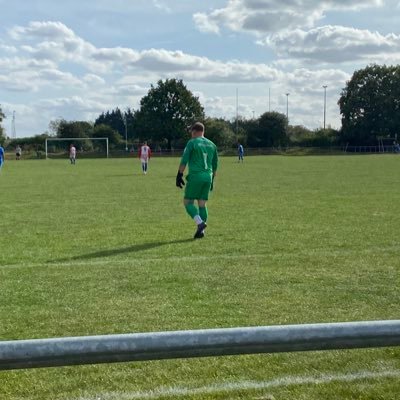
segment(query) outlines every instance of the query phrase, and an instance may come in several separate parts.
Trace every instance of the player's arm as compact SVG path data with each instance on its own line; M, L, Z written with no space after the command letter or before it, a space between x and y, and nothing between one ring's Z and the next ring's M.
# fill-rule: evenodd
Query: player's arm
M182 189L185 184L184 180L183 179L183 174L186 168L187 163L189 162L191 151L191 142L189 142L185 148L184 152L181 159L176 178L176 186Z
M184 164L180 164L178 170L176 178L176 186L182 189L185 184L184 180L183 179L183 174L186 167L186 165Z
M216 176L218 167L218 155L216 147L215 150L212 161L212 171L213 169L212 178L211 186L210 190L212 191L214 187L214 180Z
M215 176L217 172L218 166L218 153L216 147L213 155L212 164L213 176Z

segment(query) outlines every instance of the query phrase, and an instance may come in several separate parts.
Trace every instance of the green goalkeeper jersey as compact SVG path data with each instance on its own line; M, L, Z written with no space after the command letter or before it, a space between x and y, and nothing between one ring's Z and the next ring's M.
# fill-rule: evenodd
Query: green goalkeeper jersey
M189 166L189 175L196 174L208 173L210 176L215 173L218 167L218 161L217 148L215 144L210 140L204 137L197 137L199 138L194 138L189 141L186 146L181 160L181 164Z

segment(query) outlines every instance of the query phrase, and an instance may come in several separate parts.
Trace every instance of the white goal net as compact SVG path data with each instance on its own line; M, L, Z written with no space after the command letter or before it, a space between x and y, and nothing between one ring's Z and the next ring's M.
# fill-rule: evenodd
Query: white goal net
M73 144L77 151L77 158L99 158L103 157L108 158L109 152L108 138L47 138L45 142L45 150L46 158L67 158L69 154L69 147Z

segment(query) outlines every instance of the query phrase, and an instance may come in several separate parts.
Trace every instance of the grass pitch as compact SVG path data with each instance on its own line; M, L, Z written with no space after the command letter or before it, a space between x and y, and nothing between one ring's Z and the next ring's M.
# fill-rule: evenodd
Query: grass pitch
M182 207L182 192L174 186L179 159L157 157L151 161L148 175L141 174L139 161L130 159L80 160L73 166L66 160L7 162L0 174L1 223L0 242L0 340L225 327L387 319L398 319L400 300L399 283L400 263L398 202L400 197L399 158L395 156L368 156L284 157L247 157L244 164L237 164L235 158L222 158L214 192L209 202L209 225L206 238L195 242L192 237L196 228ZM223 357L70 367L0 372L0 400L26 399L41 400L222 399L396 399L400 390L400 348Z

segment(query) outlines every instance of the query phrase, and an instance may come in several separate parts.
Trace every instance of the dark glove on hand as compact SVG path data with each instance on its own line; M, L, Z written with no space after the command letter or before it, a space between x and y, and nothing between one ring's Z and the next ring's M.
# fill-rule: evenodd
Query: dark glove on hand
M214 183L214 177L213 175L212 180L210 188L210 191L213 191Z
M176 178L176 186L182 189L185 184L184 180L183 179L183 173L179 171L178 172Z

